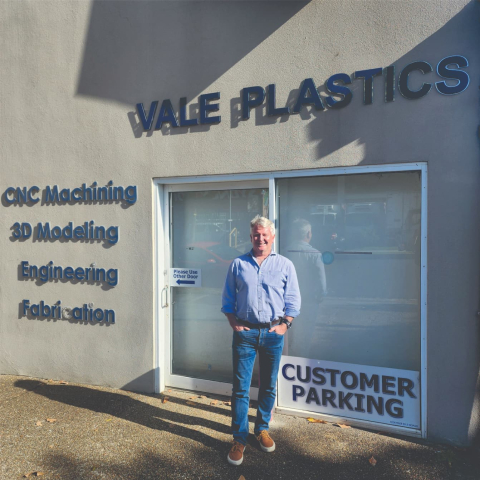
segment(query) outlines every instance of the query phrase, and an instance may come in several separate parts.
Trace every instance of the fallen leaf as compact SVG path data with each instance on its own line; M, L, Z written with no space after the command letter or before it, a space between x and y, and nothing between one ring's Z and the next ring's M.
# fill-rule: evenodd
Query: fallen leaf
M164 397L162 401L162 403L167 403L169 399L169 397Z
M56 419L51 418L47 418L46 420L47 422L52 423L56 422Z
M207 396L203 395L202 395L197 398L207 399Z
M373 466L375 466L377 462L375 458L373 456L369 459L369 463Z
M327 424L327 422L323 420L319 419L309 418L307 418L308 421L312 423L316 423Z
M226 401L222 403L225 405L230 406L231 406L231 401Z
M54 445L53 444L48 446L50 447L48 448L52 448L50 449L54 448Z
M335 424L341 428L350 428L352 427L344 424Z
M210 405L217 405L218 401L216 400L214 400L210 402Z
M195 406L196 404L196 403L189 401L186 402L188 406L189 405Z
M60 381L59 384L63 385L67 385L69 383L66 381Z
M245 480L245 477L242 475L241 475L238 480Z
M193 397L189 397L189 401L190 400L197 398L196 396L191 396Z
M171 389L169 389L166 391L171 392Z
M37 421L36 424L36 426L43 426L43 423L41 421Z
M108 418L110 419L106 419L106 422L109 422L113 420L114 419Z

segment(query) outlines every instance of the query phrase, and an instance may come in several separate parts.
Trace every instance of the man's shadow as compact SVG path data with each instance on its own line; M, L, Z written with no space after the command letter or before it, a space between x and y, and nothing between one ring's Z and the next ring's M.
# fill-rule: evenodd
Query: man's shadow
M30 391L54 401L123 419L152 429L168 431L176 435L195 440L209 447L224 451L225 443L194 429L196 427L205 427L222 433L231 434L231 430L229 426L204 418L201 413L197 415L186 415L182 413L174 412L154 406L121 394L96 390L81 386L51 384L38 380L30 380L22 379L15 382L15 387ZM230 416L230 411L221 408L198 404L198 406L189 406L213 413ZM173 403L186 404L186 400L175 398L169 396L168 401Z

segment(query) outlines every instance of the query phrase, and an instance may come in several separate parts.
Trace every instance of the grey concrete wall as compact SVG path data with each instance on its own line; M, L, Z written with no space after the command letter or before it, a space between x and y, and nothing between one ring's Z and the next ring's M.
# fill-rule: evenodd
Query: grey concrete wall
M118 204L6 206L3 201L0 270L0 372L41 376L148 391L153 391L153 351L152 178L390 163L429 162L428 312L428 430L430 438L466 445L477 437L480 429L478 377L480 359L478 318L479 264L478 246L479 156L479 2L466 0L353 2L349 1L276 2L124 1L62 2L14 0L0 2L0 68L1 193L9 186L54 185L69 189L93 182L139 186L139 200L127 209ZM471 86L458 96L443 96L434 90L421 100L405 100L397 92L395 102L383 103L382 79L376 79L374 105L363 106L361 82L354 82L352 103L344 110L319 112L306 107L301 114L278 118L267 117L264 107L258 107L247 122L239 120L240 92L244 86L277 84L278 104L293 103L303 78L312 77L324 96L323 82L332 74L396 64L398 72L411 61L424 60L435 66L443 57L456 54L468 57ZM170 98L178 110L178 98L187 96L192 113L198 108L198 94L220 91L222 123L214 126L171 129L167 125L160 131L142 132L134 104ZM79 224L93 219L97 225L120 225L121 241L107 249L105 243L12 241L10 228L16 222L49 222L53 225ZM97 285L51 282L44 285L19 280L18 266L22 259L41 266L52 260L58 265L115 267L120 270L120 284L106 290ZM117 324L108 326L19 318L22 298L80 307L87 302L117 311ZM411 83L418 86L421 76L413 74ZM425 79L438 81L435 72Z

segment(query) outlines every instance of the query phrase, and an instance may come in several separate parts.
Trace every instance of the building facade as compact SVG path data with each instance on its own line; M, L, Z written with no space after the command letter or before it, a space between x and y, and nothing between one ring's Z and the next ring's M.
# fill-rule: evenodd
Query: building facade
M460 445L470 445L480 435L479 263L479 35L480 2L467 0L413 1L106 1L14 1L1 2L1 183L2 201L0 341L0 373L59 379L145 392L159 392L168 386L228 395L231 390L231 333L219 306L226 269L233 258L249 250L248 220L258 214L270 217L276 224L275 250L295 262L301 286L303 311L288 334L278 387L277 409L281 412L318 417ZM251 394L255 395L259 379L254 375ZM271 287L281 280L272 275Z

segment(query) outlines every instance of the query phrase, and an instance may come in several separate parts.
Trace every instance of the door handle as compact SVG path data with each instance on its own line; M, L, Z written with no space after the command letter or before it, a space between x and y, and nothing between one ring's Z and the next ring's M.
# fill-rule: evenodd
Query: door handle
M168 292L169 286L167 285L165 285L161 292L161 308L166 308L169 306L168 301ZM165 293L165 302L163 301L164 299L164 291Z

